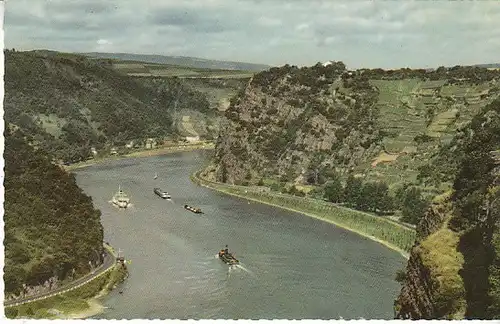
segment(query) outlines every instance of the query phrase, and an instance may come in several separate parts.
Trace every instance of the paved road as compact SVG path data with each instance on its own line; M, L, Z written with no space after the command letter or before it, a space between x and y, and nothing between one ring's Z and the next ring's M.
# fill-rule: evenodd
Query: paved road
M16 306L34 301L48 298L77 288L83 285L92 280L104 272L110 269L116 262L115 256L110 253L105 249L104 252L105 254L104 259L102 264L92 272L80 278L75 280L70 283L47 292L25 298L7 301L4 301L4 307Z

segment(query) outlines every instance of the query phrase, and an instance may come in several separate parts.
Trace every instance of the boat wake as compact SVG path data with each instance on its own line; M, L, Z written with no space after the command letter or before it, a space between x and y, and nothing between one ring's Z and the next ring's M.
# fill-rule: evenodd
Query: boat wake
M236 264L238 265L231 265L229 268L228 272L230 273L235 271L242 270L247 273L254 277L256 277L254 273L240 264Z
M116 203L115 205L111 199L110 201L107 202L109 203L115 208L121 210L130 209L134 207L135 206L131 203L128 204L127 208L121 208L116 205Z

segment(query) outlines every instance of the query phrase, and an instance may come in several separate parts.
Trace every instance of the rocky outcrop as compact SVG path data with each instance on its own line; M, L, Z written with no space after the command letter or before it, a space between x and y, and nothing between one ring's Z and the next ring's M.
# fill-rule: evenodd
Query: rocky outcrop
M366 78L349 76L342 63L338 62L325 67L320 64L309 68L285 67L272 69L255 75L239 96L235 97L226 113L226 120L220 129L215 158L217 180L232 183L239 183L257 178L256 173L260 176L267 174L287 177L287 181L293 181L309 171L313 172L328 165L337 165L348 168L358 164L379 151L378 142L380 134L375 124L378 109L374 104L377 97L377 89L369 84Z
M422 219L417 228L417 242L411 251L401 292L395 304L395 317L403 319L411 318L416 319L457 318L462 318L465 310L464 285L459 273L463 263L463 255L458 251L459 235L448 228L448 222L452 216L450 193L437 197Z

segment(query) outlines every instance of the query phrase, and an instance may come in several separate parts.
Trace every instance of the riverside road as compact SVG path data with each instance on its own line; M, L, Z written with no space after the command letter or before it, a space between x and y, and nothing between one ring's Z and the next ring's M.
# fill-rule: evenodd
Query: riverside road
M107 270L116 263L116 258L110 253L105 249L104 251L105 255L104 256L103 263L99 266L92 272L63 286L57 288L44 293L29 297L15 300L5 301L4 303L4 307L15 306L31 302L38 300L44 299L60 294L67 292L76 288L98 276Z
M401 255L375 242L329 224L303 215L229 196L198 186L190 181L189 175L203 166L210 152L196 151L152 157L110 161L75 171L77 181L102 212L105 240L117 249L121 249L129 261L130 277L117 289L102 300L107 311L95 318L112 319L178 319L186 318L227 319L334 319L342 318L391 319L393 315L393 301L401 288L394 279L397 270L404 268L405 260ZM231 269L214 256L226 244L241 262L241 268ZM120 211L109 203L119 186L130 196L133 207ZM163 200L153 193L155 186L167 191L172 195L172 201ZM195 214L184 209L185 204L201 208L204 214Z

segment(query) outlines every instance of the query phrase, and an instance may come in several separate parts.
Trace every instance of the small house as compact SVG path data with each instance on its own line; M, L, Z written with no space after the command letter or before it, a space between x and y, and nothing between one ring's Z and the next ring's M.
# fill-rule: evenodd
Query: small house
M188 136L185 138L186 142L193 143L198 142L200 141L200 137L198 136Z
M145 146L146 149L151 149L156 148L157 144L156 139L152 138L148 138L146 141Z

